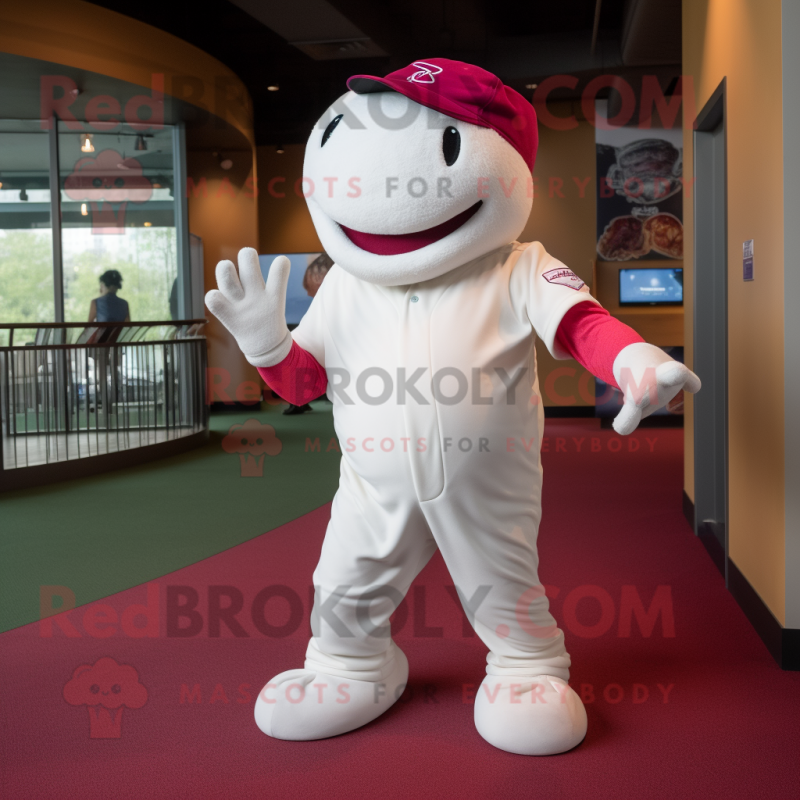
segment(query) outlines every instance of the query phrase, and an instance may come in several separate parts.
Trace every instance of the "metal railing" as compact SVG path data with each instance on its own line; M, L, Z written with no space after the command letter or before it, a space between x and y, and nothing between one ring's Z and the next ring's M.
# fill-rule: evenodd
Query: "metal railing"
M206 320L127 323L65 323L0 325L0 426L2 430L2 470L12 470L109 454L188 436L208 429L208 407L205 400L206 342L200 332Z

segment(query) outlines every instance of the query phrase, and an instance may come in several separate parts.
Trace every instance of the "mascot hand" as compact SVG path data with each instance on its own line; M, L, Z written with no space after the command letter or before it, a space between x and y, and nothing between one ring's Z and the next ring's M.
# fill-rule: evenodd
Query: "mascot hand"
M290 265L289 259L281 255L272 262L266 284L262 276L257 252L252 248L244 248L238 253L239 274L231 261L225 260L218 263L216 270L218 290L209 291L204 299L208 309L221 321L234 337L247 360L256 367L269 367L280 363L289 353L293 342L285 321L285 306Z
M641 420L667 404L682 389L695 394L701 387L700 379L684 365L672 359L658 347L642 342L629 345L618 354L613 365L614 376L624 396L623 406L613 423L614 430L621 435L627 435L634 431Z

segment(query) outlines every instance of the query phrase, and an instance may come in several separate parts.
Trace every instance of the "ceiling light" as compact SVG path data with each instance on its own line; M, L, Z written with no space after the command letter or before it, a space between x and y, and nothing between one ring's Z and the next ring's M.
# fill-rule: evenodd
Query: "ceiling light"
M147 151L147 144L143 135L139 134L136 141L135 148L136 151Z
M146 221L143 223L144 227L151 227L152 225L152 223L148 221Z
M272 84L267 86L267 90L271 92L275 92L279 91L279 86L276 84Z
M29 199L25 188L22 188L19 193L19 197L20 201L26 202Z
M539 86L538 85L537 83L528 83L530 84L526 84L526 89L535 89Z
M95 149L92 141L93 139L93 134L85 133L80 135L81 146L80 148L82 152L90 153L95 151Z
M233 165L233 161L229 158L221 157L219 164L223 170L230 170Z
M283 147L282 145L278 145L276 148L276 152L279 154L283 154L285 152Z
M153 188L158 189L162 188L162 184L160 183L153 183L152 186Z
M2 181L0 181L0 189L1 189L3 185Z
M88 212L87 203L82 203L81 206L81 215L84 216L88 216Z

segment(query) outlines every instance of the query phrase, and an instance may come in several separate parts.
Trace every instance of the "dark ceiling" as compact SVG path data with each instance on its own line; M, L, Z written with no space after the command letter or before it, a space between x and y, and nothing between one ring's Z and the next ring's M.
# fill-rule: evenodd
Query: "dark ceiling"
M383 75L416 59L439 56L468 61L495 71L505 82L523 91L526 84L555 72L586 73L596 10L600 5L598 41L608 53L619 53L627 13L625 0L530 0L521 3L516 0L312 0L342 16L387 55L316 60L258 20L282 15L285 21L288 9L296 8L290 0L243 1L237 5L226 0L207 0L191 7L182 3L143 3L139 0L100 0L94 3L168 32L202 49L232 69L246 85L254 102L256 143L261 144L284 144L305 141L312 126L324 109L346 90L344 81L356 72ZM593 56L588 73L597 74L623 65L619 56ZM541 53L555 47L552 71ZM582 55L572 66L569 48L579 48ZM293 19L288 11L292 27L302 28L302 19ZM278 84L280 91L267 91L269 84ZM525 66L527 53L532 55L529 68Z

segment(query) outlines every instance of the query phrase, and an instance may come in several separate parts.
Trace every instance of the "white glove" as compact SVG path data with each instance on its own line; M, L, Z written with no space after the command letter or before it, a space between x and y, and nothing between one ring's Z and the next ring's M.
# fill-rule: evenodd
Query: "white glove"
M219 289L210 291L206 294L205 301L209 311L217 317L234 337L248 362L257 367L269 367L280 363L288 354L292 345L292 338L285 322L285 308L290 262L285 256L279 256L272 262L266 284L263 278L257 253L254 248L243 248L238 255L239 275L232 261L226 260L219 262L216 268L216 278Z
M700 379L684 365L672 359L660 348L643 342L627 345L617 356L613 365L613 374L624 395L623 407L613 422L613 429L622 436L632 433L642 419L665 405L682 389L694 394L701 389Z

